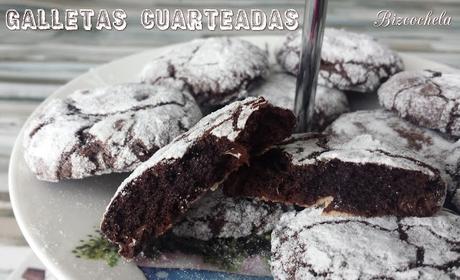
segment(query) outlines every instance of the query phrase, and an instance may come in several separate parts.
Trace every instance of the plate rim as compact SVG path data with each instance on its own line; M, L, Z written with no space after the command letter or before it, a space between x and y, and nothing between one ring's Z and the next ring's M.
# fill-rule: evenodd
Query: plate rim
M50 259L37 240L32 235L28 225L24 221L23 215L25 215L21 209L20 200L16 195L15 189L19 187L16 182L16 174L14 168L17 164L17 160L18 156L23 157L24 154L18 155L22 142L25 127L43 106L60 95L65 93L65 91L68 87L82 79L90 78L94 71L103 69L112 65L135 59L137 57L141 57L153 52L159 53L168 49L176 47L187 43L189 41L152 48L110 61L92 68L69 81L61 86L41 102L28 117L22 126L16 138L10 157L8 164L8 189L11 203L15 219L19 227L22 234L30 247L40 260L53 275L59 279L67 279L71 278L65 271L64 266L58 265ZM415 55L398 53L404 61L410 60L417 61L421 64L428 64L432 67L441 69L447 72L459 72L460 70L447 65L443 64L427 59L421 58ZM252 42L261 40L260 41L267 43L274 40L284 39L284 35L248 35L246 36L235 36Z

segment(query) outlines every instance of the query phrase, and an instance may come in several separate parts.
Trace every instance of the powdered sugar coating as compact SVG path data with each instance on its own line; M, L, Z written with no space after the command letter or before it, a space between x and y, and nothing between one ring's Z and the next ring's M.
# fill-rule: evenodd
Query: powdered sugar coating
M362 92L374 92L384 80L403 69L402 59L397 54L386 47L380 44L373 38L367 35L350 32L344 30L331 28L326 28L323 41L321 60L321 66L318 81L320 85L336 88L342 90ZM278 61L283 67L287 71L295 75L298 73L301 49L301 32L288 33L283 45L276 55Z
M422 164L417 156L410 152L381 141L371 135L367 134L360 135L348 140L335 139L335 138L322 135L306 134L296 134L287 143L279 146L282 150L290 156L293 165L310 165L336 159L345 162L360 164L364 165L370 163L387 166L391 168L399 168L409 170L418 171L430 176L437 176L439 172L437 169L427 164Z
M445 74L427 70L425 71L408 71L397 74L385 83L378 91L379 98L381 105L390 110L397 112L401 117L421 126L437 130L452 136L460 137L460 74Z
M294 109L295 100L296 78L284 72L273 72L269 77L248 93L252 96L263 96L273 104L280 107L292 110ZM321 131L335 119L342 114L349 111L349 104L346 95L341 91L322 86L318 86L316 93L315 106L315 115L313 128L317 131Z
M196 123L201 117L201 112L191 95L185 92L159 86L129 83L86 90L79 90L62 99L55 99L42 108L26 127L24 136L25 160L38 179L49 181L57 181L70 178L74 179L115 172L124 172L131 171L158 149L167 144L176 136L186 131Z
M262 235L271 232L282 214L288 210L293 210L292 207L285 207L279 204L266 203L255 199L233 198L224 196L220 189L206 195L191 208L182 221L173 227L173 233L178 236L185 237L189 237L202 240L208 240L212 238L239 238L248 236L253 234L258 235Z
M268 58L266 52L254 45L242 39L230 37L215 37L217 38L199 39L183 44L155 59L146 65L141 75L141 81L153 84L166 84L181 88L186 87L194 96L199 104L206 109L210 107L222 106L234 100L247 96L247 88L254 80L268 75Z
M327 279L334 280L345 279L349 280L360 279L384 279L457 279L460 274L460 217L444 210L432 217L420 218L411 217L400 219L390 216L378 218L323 216L321 208L310 208L297 213L293 212L284 214L272 234L272 251L271 268L275 279L285 280L290 279Z
M244 100L234 102L204 117L193 127L187 132L174 139L172 142L160 149L148 160L143 163L131 173L129 177L122 182L112 200L118 195L124 195L123 191L126 185L132 181L136 180L136 178L152 167L162 162L167 162L171 160L181 158L189 148L199 140L206 134L210 134L220 138L225 138L233 142L239 136L246 124L250 116L262 106L266 106L268 102L261 97L257 98L249 97ZM235 155L236 158L242 155Z

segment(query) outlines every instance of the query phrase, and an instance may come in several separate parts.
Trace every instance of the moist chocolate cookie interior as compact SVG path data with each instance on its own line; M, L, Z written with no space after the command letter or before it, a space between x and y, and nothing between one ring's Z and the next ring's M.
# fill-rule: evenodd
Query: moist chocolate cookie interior
M289 111L267 105L252 114L247 121L246 126L235 141L231 141L224 137L219 138L211 134L206 134L195 141L181 158L164 161L146 170L138 177L127 184L123 191L124 195L118 195L111 203L101 226L101 230L108 239L120 245L120 254L128 258L132 258L143 250L143 246L150 240L163 234L184 215L191 205L208 191L224 180L229 174L248 162L248 157L250 152L264 149L268 146L280 142L291 134L295 121L293 114ZM235 127L238 120L237 115L234 122Z
M364 165L340 161L336 159L309 165L296 166L291 163L291 159L279 149L273 149L251 161L250 167L244 167L230 177L224 185L224 192L231 196L258 197L268 201L283 202L305 207L323 202L327 203L332 199L325 209L324 212L340 212L363 216L381 216L385 215L408 216L429 216L437 212L440 208L439 202L445 194L443 183L439 176L435 179L420 172L368 163Z
M219 156L228 151L243 150L240 146L233 143L210 136L200 140L179 160L172 164L160 164L148 170L126 186L126 195L117 197L110 207L109 211L110 215L105 219L101 229L109 239L123 245L120 253L127 257L132 257L138 254L143 247L135 246L152 237L160 236L167 230L174 221L183 215L189 204L199 198L203 192L225 178L226 172L236 170L247 157L242 155L239 159L231 155Z
M254 112L250 117L247 122L246 128L242 131L236 141L243 144L246 148L247 146L252 153L255 154L271 146L280 142L291 135L296 122L295 116L293 115L292 111L268 105L267 107Z

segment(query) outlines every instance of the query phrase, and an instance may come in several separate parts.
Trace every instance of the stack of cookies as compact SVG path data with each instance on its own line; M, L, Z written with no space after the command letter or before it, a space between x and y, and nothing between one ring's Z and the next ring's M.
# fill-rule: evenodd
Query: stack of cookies
M430 71L404 73L401 57L369 36L333 29L326 29L315 108L314 133L294 134L295 118L291 110L294 105L295 79L300 59L301 37L299 32L289 34L275 55L278 64L270 65L267 52L248 42L237 38L209 38L184 44L155 58L141 71L140 82L78 91L64 99L54 100L42 109L29 124L24 141L26 162L39 179L53 182L115 172L132 172L118 188L103 217L101 230L105 237L119 247L121 255L128 259L144 256L168 236L203 242L219 239L238 241L251 236L271 236L270 268L275 279L454 279L460 277L460 216L443 207L459 212L460 143L455 141L460 135L460 76ZM348 96L377 95L384 109L350 112Z

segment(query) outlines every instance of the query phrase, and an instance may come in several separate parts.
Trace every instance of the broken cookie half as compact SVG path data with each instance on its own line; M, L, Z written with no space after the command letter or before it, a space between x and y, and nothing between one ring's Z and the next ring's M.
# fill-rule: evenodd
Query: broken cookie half
M381 216L385 215L406 216L430 216L437 212L443 204L446 193L446 184L442 179L440 170L418 158L415 154L379 141L369 135L361 135L348 141L340 140L324 134L301 134L295 135L284 143L251 160L250 165L242 168L231 176L224 184L224 192L231 196L256 197L267 201L287 203L305 207L323 204L327 214L341 214L365 216Z
M273 106L261 98L248 98L242 101L235 102L205 117L187 132L174 139L171 143L158 151L147 161L140 166L122 183L108 207L102 221L101 230L109 240L119 245L121 255L127 258L132 258L142 251L145 244L169 230L173 224L182 218L192 205L206 193L216 188L228 175L247 163L252 155L280 142L291 134L295 123L295 118L291 111Z

